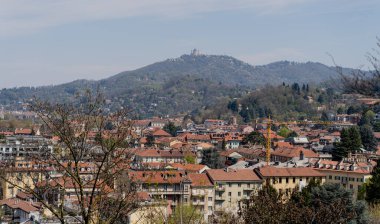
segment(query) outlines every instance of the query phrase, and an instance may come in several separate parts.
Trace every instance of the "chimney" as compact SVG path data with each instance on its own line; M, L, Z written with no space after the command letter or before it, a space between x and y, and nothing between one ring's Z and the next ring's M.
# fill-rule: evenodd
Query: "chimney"
M300 154L300 160L304 160L304 153L301 149Z

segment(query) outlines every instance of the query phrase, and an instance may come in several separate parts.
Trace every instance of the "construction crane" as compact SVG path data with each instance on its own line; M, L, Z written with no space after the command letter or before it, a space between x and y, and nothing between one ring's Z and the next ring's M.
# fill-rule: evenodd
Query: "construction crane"
M266 136L267 134L266 143L266 161L268 167L270 163L271 151L271 127L273 123L273 119L272 121L269 115L267 125L267 131ZM280 122L280 125L286 124L284 125L295 124L297 125L302 124L314 125L316 124L327 125L340 124L328 121L295 121L293 122Z

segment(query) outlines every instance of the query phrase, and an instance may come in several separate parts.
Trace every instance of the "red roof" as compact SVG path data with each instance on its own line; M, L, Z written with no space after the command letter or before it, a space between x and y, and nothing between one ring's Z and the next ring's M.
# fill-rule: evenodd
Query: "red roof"
M227 171L223 169L208 169L210 170L206 170L206 171L210 178L214 181L259 181L261 180L253 170L244 169L238 170Z
M182 157L186 154L182 151L176 150L167 150L151 149L147 149L145 150L140 150L136 151L135 155L142 157Z
M258 171L263 177L324 177L325 175L312 168L306 167L286 168L280 168L268 166L264 166L266 167L259 168Z
M31 135L32 133L32 129L26 128L27 129L20 128L16 128L15 133L17 135Z
M154 184L169 183L173 184L176 183L180 183L185 177L185 171L131 171L129 174L130 178L135 181L139 181L143 183Z
M38 211L40 210L32 204L32 203L15 198L11 198L9 199L5 199L0 201L0 205L6 205L11 208L14 209L20 209L28 213Z
M311 150L305 149L301 147L295 147L293 148L279 148L275 150L275 151L271 153L274 156L278 156L285 157L289 158L300 157L301 150L304 154L304 157L307 158L318 158L319 156L318 154Z
M158 137L172 137L170 134L165 131L161 129L158 130L154 132L153 131L153 136Z
M206 173L199 174L195 173L191 173L188 175L192 183L191 185L195 187L204 187L213 186L213 185L210 180Z

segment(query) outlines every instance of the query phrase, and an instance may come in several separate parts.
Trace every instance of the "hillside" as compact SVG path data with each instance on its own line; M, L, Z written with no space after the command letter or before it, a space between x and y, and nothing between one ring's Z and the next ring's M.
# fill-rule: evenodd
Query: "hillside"
M19 102L24 102L36 97L44 100L73 102L75 93L86 88L95 89L99 87L105 94L110 103L110 109L125 107L131 108L138 114L145 116L173 114L182 112L187 113L206 106L211 106L219 101L244 96L246 92L267 84L276 85L282 83L319 83L337 76L333 68L317 63L310 62L302 63L283 61L261 66L253 66L229 56L205 55L184 55L178 58L162 61L131 71L122 72L109 78L97 81L79 80L61 85L32 88L26 87L0 90L0 105L15 105Z

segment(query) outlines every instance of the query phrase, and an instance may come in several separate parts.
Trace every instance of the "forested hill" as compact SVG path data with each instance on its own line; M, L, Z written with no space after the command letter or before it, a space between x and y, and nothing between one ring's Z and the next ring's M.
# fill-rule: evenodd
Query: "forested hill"
M322 64L313 62L299 63L283 61L261 66L253 66L229 56L205 55L184 55L175 59L169 59L146 66L136 70L123 72L109 78L97 81L79 80L61 85L32 88L26 87L0 90L0 104L7 105L26 101L34 97L46 100L72 101L75 93L86 88L94 89L98 87L104 92L110 103L110 108L117 108L121 106L132 108L143 115L163 115L181 112L185 113L205 106L209 106L218 101L242 96L249 90L267 84L277 85L283 82L288 83L318 83L338 76L335 69Z

